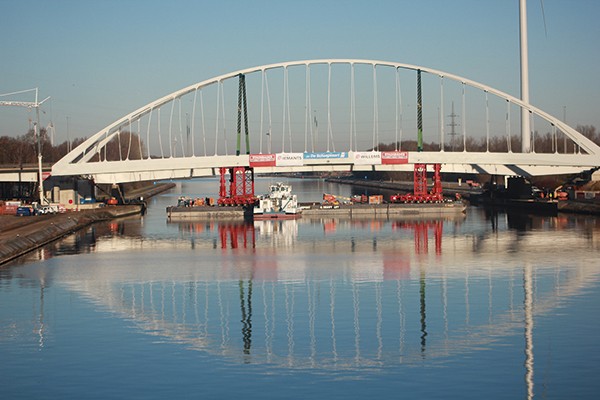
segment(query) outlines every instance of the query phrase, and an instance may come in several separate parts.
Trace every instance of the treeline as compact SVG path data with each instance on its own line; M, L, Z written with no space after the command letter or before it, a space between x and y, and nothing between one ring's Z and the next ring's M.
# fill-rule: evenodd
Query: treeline
M0 136L0 165L20 165L37 163L37 141L33 130L30 131L24 135L18 137ZM68 146L67 142L54 146L51 145L46 129L42 128L40 133L42 154L44 162L54 162L58 160L67 153ZM77 139L72 142L73 146L77 145L83 141L83 139Z
M33 130L30 130L27 134L17 137L0 136L0 165L11 166L18 166L37 163L38 146L37 139ZM141 159L143 144L136 133L122 132L113 138L99 156L95 157L95 161L102 160L114 161L124 159ZM72 149L83 143L87 139L81 138L74 139L70 143L66 141L57 145L52 145L47 132L45 128L42 128L40 134L43 163L53 163L59 160L64 156Z

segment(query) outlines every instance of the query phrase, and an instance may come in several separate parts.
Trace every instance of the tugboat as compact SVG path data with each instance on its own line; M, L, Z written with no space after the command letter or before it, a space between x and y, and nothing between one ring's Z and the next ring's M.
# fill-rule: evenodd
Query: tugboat
M289 185L279 182L270 186L270 191L267 195L260 196L257 204L253 210L253 216L255 220L276 219L293 219L301 217L301 210L298 206L297 196L291 193L291 185Z

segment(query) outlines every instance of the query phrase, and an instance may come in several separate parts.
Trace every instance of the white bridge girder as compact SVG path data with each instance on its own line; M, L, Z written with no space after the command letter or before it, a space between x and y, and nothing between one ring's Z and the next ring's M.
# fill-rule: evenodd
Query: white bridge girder
M600 160L595 156L576 154L571 155L553 154L483 153L464 152L460 153L438 152L408 152L409 163L392 165L373 165L355 164L350 151L347 159L304 160L304 165L267 167L254 167L255 173L327 172L376 171L412 171L414 162L428 164L441 163L443 172L532 176L576 173L600 165ZM190 157L147 160L137 160L94 162L82 164L68 164L63 171L63 175L82 175L93 179L98 183L122 183L127 182L195 178L219 175L219 167L249 167L250 163L248 155Z

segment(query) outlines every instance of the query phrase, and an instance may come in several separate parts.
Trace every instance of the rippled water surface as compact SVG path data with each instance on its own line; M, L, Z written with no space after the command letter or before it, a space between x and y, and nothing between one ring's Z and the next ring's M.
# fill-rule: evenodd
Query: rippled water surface
M508 399L521 398L578 399L595 398L600 389L599 282L600 219L574 216L545 217L495 213L471 207L465 216L455 218L334 220L330 218L256 222L168 222L164 211L182 193L194 196L210 195L217 182L184 182L175 190L152 199L147 216L97 225L0 269L0 399L213 398L473 398ZM351 195L351 188L316 181L300 180L291 182L302 200L318 201L323 192ZM258 190L265 189L269 180L262 179Z

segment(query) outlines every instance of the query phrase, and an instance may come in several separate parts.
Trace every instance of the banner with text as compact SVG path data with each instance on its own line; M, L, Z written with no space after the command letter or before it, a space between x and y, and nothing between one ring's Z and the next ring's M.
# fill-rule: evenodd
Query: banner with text
M276 166L303 166L303 153L277 153L276 156Z
M348 152L304 152L303 156L305 160L312 160L333 159L337 159L348 158Z
M276 158L275 154L250 154L249 159L249 163L250 167L269 167L276 166Z
M381 152L373 151L369 152L354 152L354 164L361 165L380 165L382 162L382 157Z
M382 164L408 164L408 152L396 151L385 151L381 153L381 160Z

